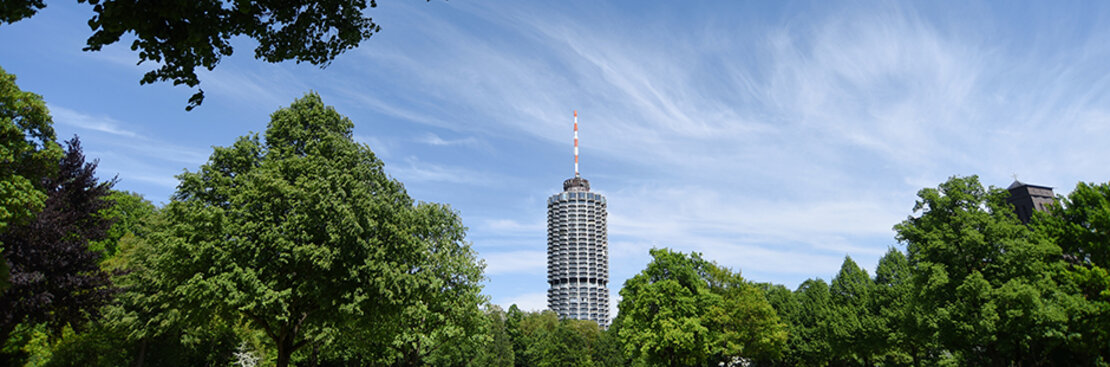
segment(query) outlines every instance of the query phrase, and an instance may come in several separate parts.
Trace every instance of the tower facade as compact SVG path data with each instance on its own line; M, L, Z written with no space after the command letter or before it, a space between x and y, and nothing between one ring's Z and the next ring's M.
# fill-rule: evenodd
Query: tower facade
M548 307L562 318L571 319L593 320L606 329L609 324L609 312L607 224L607 204L604 196L590 191L589 181L581 178L578 172L578 152L577 115L575 111L575 177L563 181L563 191L547 199L547 253Z
M604 195L589 192L589 181L576 177L563 182L563 192L551 196L547 201L547 224L548 308L557 313L561 318L593 320L606 329L609 323L609 310L607 230L607 205Z

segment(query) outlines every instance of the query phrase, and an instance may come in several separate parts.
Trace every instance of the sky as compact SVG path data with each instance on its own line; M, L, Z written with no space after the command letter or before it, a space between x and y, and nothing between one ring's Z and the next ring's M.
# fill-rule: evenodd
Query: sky
M903 249L891 227L912 214L917 192L954 176L978 175L984 184L1006 188L1013 180L1054 187L1065 195L1079 182L1107 182L1110 172L1110 2L978 2L762 1L738 2L550 1L409 1L382 1L368 12L383 30L324 69L308 64L263 62L253 59L254 40L235 39L235 54L199 76L207 100L193 112L183 110L193 89L163 83L141 86L137 81L154 65L140 64L127 39L98 52L83 52L92 7L72 1L51 1L36 17L0 27L0 67L17 76L20 88L42 95L51 110L60 140L79 135L88 157L99 159L100 178L118 177L116 188L139 193L158 205L169 201L181 172L198 170L216 146L229 146L237 137L265 130L270 114L312 90L355 123L355 139L368 145L416 200L451 204L469 228L468 239L486 264L485 292L494 304L536 310L546 308L546 198L560 191L562 181L573 176L572 112L579 111L581 175L608 198L612 308L615 312L621 285L650 261L648 250L656 246L697 252L754 280L795 287L807 278L832 279L847 255L872 273L879 257L891 248Z

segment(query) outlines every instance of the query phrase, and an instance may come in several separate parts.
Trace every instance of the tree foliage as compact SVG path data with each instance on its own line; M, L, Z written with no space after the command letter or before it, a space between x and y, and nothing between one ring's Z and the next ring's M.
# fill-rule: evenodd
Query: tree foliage
M153 216L157 208L150 202L137 193L113 190L104 198L113 204L97 214L113 222L104 239L90 242L90 248L95 251L101 252L104 258L111 258L117 253L119 242L127 235L143 238L149 236L147 223Z
M767 358L760 361L760 365L781 366L825 366L832 360L831 338L827 335L832 314L832 306L828 283L820 279L807 279L793 292L781 286L769 286L765 288L767 298L778 314L787 325L788 336L782 356L778 358Z
M733 273L701 258L699 254L687 255L665 249L652 249L653 260L644 271L628 280L621 291L619 335L627 355L638 363L665 366L713 365L734 363L739 359L765 357L779 353L787 336L783 326L760 290Z
M884 363L894 365L918 365L922 358L932 351L932 330L928 325L928 317L931 313L924 309L916 299L912 279L912 272L905 254L893 247L878 262L874 281L875 285L874 298L877 306L876 315L884 333L878 352Z
M50 175L57 169L57 163L63 154L61 148L54 142L55 136L50 115L41 96L21 90L15 83L16 77L0 68L0 234L4 233L9 225L18 225L30 221L43 207L47 194L41 186L41 179ZM6 262L0 256L0 292L7 288L9 271ZM4 243L0 239L0 255L4 252Z
M490 338L489 343L479 347L481 351L471 364L473 366L506 367L510 367L514 366L514 360L513 341L507 325L507 314L499 307L495 305L490 305L484 311L489 323L488 329Z
M1045 234L1061 247L1067 266L1064 276L1066 281L1075 287L1077 292L1084 300L1080 310L1069 315L1073 330L1084 330L1081 341L1072 343L1071 353L1086 356L1104 363L1110 363L1110 356L1099 354L1110 354L1110 319L1110 243L1110 183L1092 184L1080 182L1068 196L1059 198L1059 204L1052 206L1048 215L1037 216L1032 228Z
M907 245L909 263L914 272L914 287L920 291L923 308L934 310L939 344L967 364L986 365L1004 365L1013 360L1032 366L1060 360L1059 346L1083 331L1068 329L1067 318L1077 300L1063 290L1054 278L1062 268L1060 248L1041 233L1022 225L1007 202L1008 192L997 188L984 189L975 177L953 177L938 187L922 189L913 211L921 213L895 226L899 240Z
M45 323L53 334L58 335L67 327L79 329L88 321L97 317L99 308L108 301L114 292L107 273L97 267L99 254L88 249L89 240L103 239L111 224L110 220L96 214L112 204L105 199L113 182L99 182L95 176L96 163L86 163L78 139L67 141L66 155L59 161L56 174L43 179L42 186L48 192L44 207L30 222L10 226L0 237L7 246L4 250L5 258L11 270L11 287L0 295L0 341L6 341L13 330L21 323Z
M172 287L169 293L179 298L182 312L202 320L211 312L232 323L246 319L252 328L263 331L276 350L276 366L288 366L294 352L306 345L330 344L343 336L361 335L381 359L376 364L405 363L429 363L452 347L440 346L476 341L482 300L480 291L481 268L468 244L462 241L465 232L457 215L443 205L413 203L401 184L385 175L383 165L366 146L351 141L353 123L322 103L318 95L310 94L273 114L263 142L257 135L242 137L230 147L218 147L200 171L181 174L179 190L163 211L167 226L151 236L157 250L152 272Z
M254 51L255 58L273 63L291 60L326 66L340 54L355 47L382 29L367 13L368 8L376 7L376 0L259 0L237 1L201 0L77 0L92 5L94 16L87 22L94 33L88 38L84 51L99 51L105 46L118 42L126 33L135 36L129 47L138 52L139 63L152 62L159 67L144 74L141 84L163 81L195 87L200 83L196 70L200 68L211 70L225 57L233 54L232 39L241 35L259 42ZM0 23L11 23L31 16L46 6L44 0L15 0L0 5ZM203 102L204 90L198 90L190 99L186 109L190 110Z

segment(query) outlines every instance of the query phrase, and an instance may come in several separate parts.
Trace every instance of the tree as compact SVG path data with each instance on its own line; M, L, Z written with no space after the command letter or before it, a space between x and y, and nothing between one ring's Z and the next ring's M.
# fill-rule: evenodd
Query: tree
M532 312L523 314L519 324L520 340L523 350L521 354L515 356L515 360L525 366L548 367L564 366L585 367L595 366L591 349L595 347L599 334L599 329L594 321L574 320L560 320L556 314L549 310L539 312Z
M40 185L42 178L50 176L57 168L57 163L63 154L61 148L54 142L55 136L50 115L40 95L20 90L15 82L16 77L0 69L0 235L10 226L23 224L31 220L43 207L48 195ZM6 261L0 256L0 292L7 288L9 272ZM4 243L0 239L0 253L4 253Z
M787 328L766 298L764 292L755 285L745 281L739 272L733 272L726 268L709 263L703 275L708 284L708 290L712 293L720 296L720 304L709 305L705 311L705 319L713 337L710 361L720 364L729 365L740 358L749 359L773 359L781 356L788 336Z
M383 329L375 334L393 336L376 339L393 352L384 360L407 366L460 366L468 364L478 353L480 347L490 342L487 332L489 325L479 306L489 301L481 294L482 264L478 262L472 248L464 242L465 230L458 215L445 205L420 203L409 220L414 229L413 234L419 239L417 253L422 256L412 263L398 265L403 267L402 279L408 286L395 292L391 305L400 309L399 317L390 323L376 323L357 326L365 330Z
M0 237L0 241L6 244L4 254L11 271L11 287L0 296L0 341L5 341L19 323L45 323L56 336L66 327L80 329L83 324L96 317L99 307L107 302L114 292L107 273L100 270L97 265L99 254L88 250L88 241L103 239L112 221L95 214L112 204L104 198L108 193L113 182L99 182L95 176L96 163L86 163L78 139L67 141L66 155L60 160L56 175L43 178L42 187L48 191L44 207L30 222L11 226Z
M507 314L495 305L488 305L484 311L490 325L488 329L491 342L485 345L480 347L481 351L478 356L470 365L477 367L479 366L500 367L510 367L514 366L513 342L511 338L506 325L507 319Z
M710 351L710 331L703 321L702 311L707 304L719 302L719 298L708 291L708 286L698 272L705 263L698 254L687 255L665 249L651 249L653 259L645 270L626 281L620 292L622 299L618 305L621 318L620 337L626 353L635 360L648 365L673 366L687 366L700 364L708 358Z
M1110 261L1110 183L1092 184L1080 182L1068 196L1059 198L1059 204L1052 206L1048 215L1038 215L1031 225L1034 230L1045 234L1062 249L1063 257L1068 263L1065 273L1066 281L1078 289L1074 291L1083 298L1082 311L1070 315L1073 330L1085 330L1080 341L1075 343L1069 354L1086 356L1090 362L1082 364L1107 363L1110 357L1104 355L1110 348Z
M149 230L146 224L153 216L157 209L151 202L143 198L140 194L124 191L113 191L105 198L113 203L110 207L101 210L98 214L113 222L112 226L108 230L104 239L90 243L90 248L95 251L101 252L104 258L112 258L118 250L118 245L122 238L128 235L145 238Z
M252 0L248 1L188 0L163 1L153 0L77 0L90 3L95 14L88 23L94 33L89 37L85 51L99 51L102 47L118 42L125 33L135 37L130 46L133 51L138 51L139 63L150 61L160 66L144 74L140 84L164 81L196 87L200 82L196 73L197 68L214 69L224 56L232 55L231 39L242 35L256 40L255 58L273 63L291 60L325 67L339 54L356 47L382 28L366 14L367 9L376 7L376 0L332 0L318 1L296 0ZM0 24L15 22L32 16L46 5L44 0L17 0L0 6ZM202 89L190 98L187 111L200 105L205 97Z
M879 352L883 354L887 364L898 365L911 364L915 366L919 365L925 353L931 350L933 330L928 327L928 315L932 312L926 312L915 298L911 269L905 254L894 248L890 248L886 254L879 260L876 271L874 296L877 304L879 320L886 334Z
M524 356L527 345L523 335L522 325L525 315L516 304L512 304L506 312L506 331L511 339L514 357L514 366L519 367L527 366Z
M793 295L793 306L796 311L791 319L792 326L790 336L788 354L794 365L813 366L823 366L828 364L832 356L831 337L827 334L832 313L831 297L828 283L820 279L808 279L798 286Z
M939 344L962 360L963 364L986 365L1003 365L1014 363L1033 365L1050 363L1049 358L1070 338L1077 338L1082 331L1068 329L1067 319L1076 300L1061 289L1056 280L1062 268L1061 250L1045 236L1022 225L1007 202L1008 192L997 188L984 189L975 176L951 178L937 187L920 190L914 210L920 216L909 218L895 226L898 240L906 244L915 287L925 310L935 310Z
M607 367L614 366L626 366L632 364L625 358L619 338L619 326L615 323L607 329L601 331L592 359L596 366L603 366Z
M651 365L675 366L731 364L744 359L758 358L779 353L786 338L785 326L781 324L761 292L737 274L701 258L699 254L687 255L665 249L652 249L653 260L644 271L628 280L621 291L619 335L627 355L640 363Z
M839 272L832 282L830 292L832 304L828 335L833 349L833 355L840 359L854 362L859 359L866 366L870 366L873 357L882 345L883 339L888 332L880 321L874 297L874 287L868 274L849 257L846 257Z
M440 310L453 306L478 308L474 294L480 272L468 244L460 242L464 231L456 214L442 206L427 204L416 206L400 184L386 175L382 164L367 146L351 141L353 122L324 105L317 94L310 94L273 114L263 142L255 135L242 137L230 147L217 147L207 163L197 172L185 172L173 200L162 210L167 224L151 236L157 254L151 268L159 280L168 284L183 313L204 318L211 312L229 322L246 319L252 328L263 331L276 350L276 366L288 366L294 352L306 345L339 343L340 336L361 335L368 340L407 340L397 330L422 328L428 326L408 323L418 316L429 316L440 325L469 327ZM437 339L436 335L422 335L420 340ZM461 296L457 304L446 297ZM354 335L356 329L368 330Z

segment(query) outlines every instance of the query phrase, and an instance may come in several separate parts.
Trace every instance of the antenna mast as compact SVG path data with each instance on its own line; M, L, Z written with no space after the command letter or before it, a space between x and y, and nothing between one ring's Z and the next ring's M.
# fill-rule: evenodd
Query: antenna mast
M578 119L577 112L578 111L574 110L574 149L575 161L574 159L575 167L574 165L575 171L575 177L579 177L579 167L578 162L579 158L578 141Z

